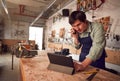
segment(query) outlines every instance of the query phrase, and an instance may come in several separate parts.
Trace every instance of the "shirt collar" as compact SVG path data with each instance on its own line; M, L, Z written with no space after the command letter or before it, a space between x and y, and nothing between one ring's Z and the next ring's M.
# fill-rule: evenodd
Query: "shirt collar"
M84 32L92 32L92 23L88 21L88 27L86 31Z

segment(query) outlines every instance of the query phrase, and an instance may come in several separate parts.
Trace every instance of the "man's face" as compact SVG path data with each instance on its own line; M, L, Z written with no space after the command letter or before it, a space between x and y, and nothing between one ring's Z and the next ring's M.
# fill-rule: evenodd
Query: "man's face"
M87 25L86 22L82 22L78 20L76 20L74 24L72 24L73 29L80 33L82 33L87 29Z

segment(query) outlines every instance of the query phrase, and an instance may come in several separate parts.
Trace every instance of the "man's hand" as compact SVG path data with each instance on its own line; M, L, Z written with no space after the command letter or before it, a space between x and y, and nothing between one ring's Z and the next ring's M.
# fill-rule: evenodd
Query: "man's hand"
M78 37L79 33L73 28L71 28L70 32L71 30L71 35L73 38L74 43L77 45L79 44Z
M88 58L87 58L82 62L80 62L74 61L74 66L76 71L82 71L86 69L92 62L92 60Z
M83 63L78 62L74 62L75 71L77 71L75 72L81 71L85 69L82 64Z
M77 38L78 38L78 32L73 28L70 29L72 37Z

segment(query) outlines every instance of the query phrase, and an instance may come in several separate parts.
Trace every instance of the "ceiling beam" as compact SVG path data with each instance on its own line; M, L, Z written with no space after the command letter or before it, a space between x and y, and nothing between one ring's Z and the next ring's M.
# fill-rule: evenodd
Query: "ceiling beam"
M29 6L38 7L45 6L45 4L36 2L37 1L31 0L5 0L8 2L15 3L13 4L17 4L20 5L18 4Z
M13 13L14 15L18 15L30 17L36 18L37 16L30 15L22 13Z
M35 19L30 25L31 26L42 16L44 12L48 10L48 9L57 1L55 0L47 6L46 9L43 10Z
M6 14L7 14L8 19L11 20L7 7L6 2L5 0L1 0L2 5Z

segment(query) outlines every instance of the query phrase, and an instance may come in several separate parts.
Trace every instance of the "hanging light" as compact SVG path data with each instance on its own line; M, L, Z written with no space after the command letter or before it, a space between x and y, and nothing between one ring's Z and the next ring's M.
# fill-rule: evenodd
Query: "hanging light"
M7 7L5 1L6 0L1 0L2 5L6 13L7 15L8 13Z

